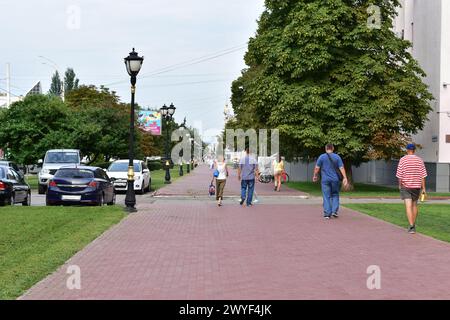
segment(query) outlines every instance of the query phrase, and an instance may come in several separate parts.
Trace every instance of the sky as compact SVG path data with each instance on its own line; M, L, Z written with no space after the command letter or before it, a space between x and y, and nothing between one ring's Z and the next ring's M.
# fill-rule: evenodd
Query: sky
M177 108L175 119L181 123L186 116L188 126L202 127L204 134L209 128L222 129L224 124L223 113L225 104L229 103L231 82L238 77L245 66L243 58L246 51L246 42L256 33L257 21L264 8L264 0L129 0L125 1L111 0L42 0L38 2L21 0L0 0L1 25L0 32L0 89L6 90L6 62L11 64L11 94L24 95L37 81L41 81L45 92L49 90L51 76L57 68L62 74L68 66L74 69L81 84L105 85L118 94L124 103L130 100L130 84L123 60L133 48L145 58L137 83L136 101L141 106L158 109L164 104L174 103Z

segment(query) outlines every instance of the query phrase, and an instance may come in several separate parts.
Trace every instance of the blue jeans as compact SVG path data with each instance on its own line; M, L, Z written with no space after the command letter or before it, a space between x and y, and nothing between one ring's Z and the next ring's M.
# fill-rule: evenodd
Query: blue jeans
M323 202L324 212L324 216L329 217L334 214L338 214L340 203L339 194L341 185L340 181L327 181L322 183Z
M255 180L242 180L241 183L241 198L243 202L246 198L247 200L247 206L253 205L252 204L254 191L255 185ZM248 196L247 193L247 188L248 190Z

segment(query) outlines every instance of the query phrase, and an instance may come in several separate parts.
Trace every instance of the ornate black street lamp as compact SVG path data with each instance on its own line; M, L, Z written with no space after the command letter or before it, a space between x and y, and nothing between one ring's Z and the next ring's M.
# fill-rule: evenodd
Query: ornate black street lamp
M170 129L168 123L172 120L176 110L175 105L174 107L173 102L168 108L165 104L160 110L162 117L165 121L167 129L166 130L166 145L165 149L166 153L165 166L166 171L165 180L165 184L170 184L171 182L170 169L171 164L170 149Z
M135 87L137 79L137 76L139 73L143 63L144 57L139 57L137 53L133 47L133 51L124 59L127 71L131 78L131 100L130 121L129 144L129 163L127 183L127 191L125 201L126 208L128 212L135 212L137 211L135 207L136 203L136 200L134 188L134 138L135 110Z
M186 164L186 169L188 174L190 173L191 169L190 161L188 160ZM191 147L190 141L191 137L190 133L188 133L187 135L186 133L186 138L189 139L189 147Z
M191 170L194 170L195 169L194 162L194 154L195 150L194 145L195 139L193 138L189 139L191 140Z
M179 153L180 162L179 167L179 177L184 176L183 167L184 154L184 150L182 148ZM184 128L182 129L186 130L186 118L185 118L183 123L180 126L180 128ZM189 173L188 171L187 173Z

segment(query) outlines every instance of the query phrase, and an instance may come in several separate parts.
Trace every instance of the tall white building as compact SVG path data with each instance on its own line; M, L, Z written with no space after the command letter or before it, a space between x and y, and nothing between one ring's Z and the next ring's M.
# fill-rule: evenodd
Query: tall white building
M435 100L432 104L433 110L429 115L429 119L424 130L414 137L414 141L424 147L417 152L427 163L430 183L436 190L446 192L450 191L450 0L401 0L402 6L399 10L399 14L395 22L395 30L397 34L412 42L413 46L411 50L412 55L416 58L427 75L425 81L429 86Z

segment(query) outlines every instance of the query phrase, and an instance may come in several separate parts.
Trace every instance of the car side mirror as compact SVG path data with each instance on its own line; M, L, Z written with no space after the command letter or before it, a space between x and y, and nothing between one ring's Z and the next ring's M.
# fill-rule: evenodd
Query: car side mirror
M38 162L38 164L42 165L43 164L43 160L41 159L39 159Z
M150 173L150 170L149 169L145 169L144 168L143 173Z

